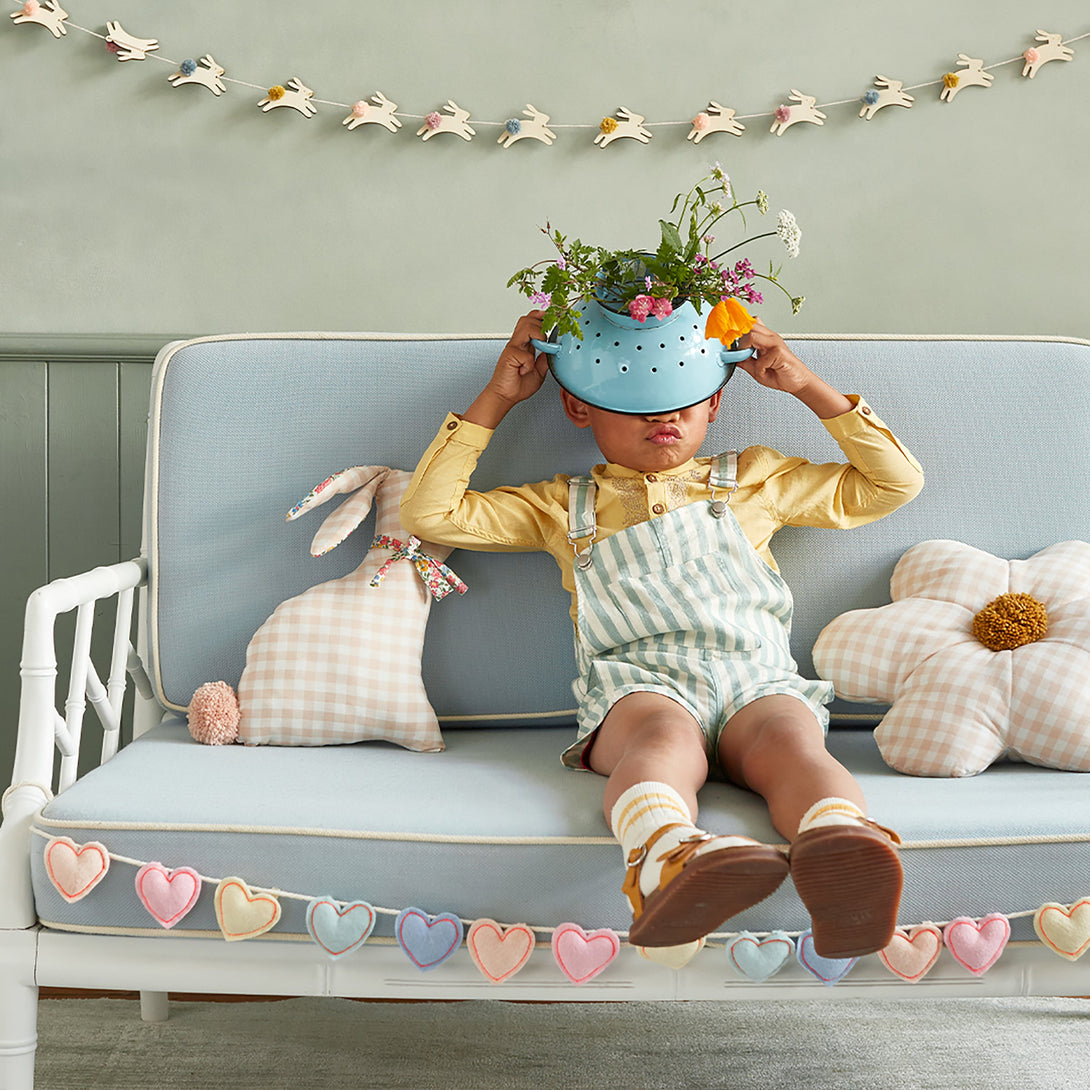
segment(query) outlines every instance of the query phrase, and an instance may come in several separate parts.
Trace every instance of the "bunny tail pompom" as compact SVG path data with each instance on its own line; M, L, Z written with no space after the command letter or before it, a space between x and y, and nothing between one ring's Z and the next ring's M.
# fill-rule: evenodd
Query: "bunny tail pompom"
M237 741L240 713L237 693L224 681L204 683L194 693L188 709L189 730L194 740L207 745L223 745Z

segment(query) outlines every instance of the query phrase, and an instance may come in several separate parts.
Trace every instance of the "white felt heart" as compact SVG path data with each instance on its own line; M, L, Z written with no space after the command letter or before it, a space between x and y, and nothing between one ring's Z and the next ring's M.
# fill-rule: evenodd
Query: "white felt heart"
M455 953L461 944L463 936L463 926L460 918L451 913L442 913L432 918L418 908L409 907L400 912L395 922L395 935L400 946L412 962L421 970L433 969Z
M761 939L749 932L744 931L727 945L727 954L732 964L748 978L757 982L766 981L779 971L795 951L795 944L787 934L781 931L776 931Z
M318 898L309 903L306 915L307 929L315 943L332 959L343 957L363 945L372 932L376 921L375 912L371 905L363 901L341 904L330 898Z
M534 933L527 924L517 924L504 928L493 920L485 918L475 921L467 933L466 944L471 958L481 973L492 983L500 983L512 977L524 967L534 951L536 940Z
M1090 896L1068 906L1052 902L1042 905L1034 915L1034 926L1040 940L1057 954L1071 961L1078 960L1090 947Z
M975 976L982 976L1000 957L1009 939L1011 930L1009 920L1001 914L993 913L979 920L963 917L959 917L948 924L943 931L945 944L957 961Z
M254 894L243 880L237 877L229 877L222 880L217 887L214 898L217 920L226 941L239 941L255 937L269 931L280 920L281 908L278 900L270 893L265 892Z
M158 862L150 862L141 867L136 874L135 885L137 896L148 912L166 929L170 929L190 911L198 899L202 884L199 874L190 867L181 867L169 870Z
M575 984L583 984L600 974L618 955L621 941L615 932L607 928L588 933L575 923L566 923L559 926L553 934L552 947L554 958L564 974Z
M907 932L897 928L890 943L878 953L881 960L891 972L909 983L918 983L938 960L943 946L943 933L935 924L921 924Z
M637 947L640 956L650 961L675 970L682 968L692 960L705 946L705 939L701 938L692 942L680 945L667 947Z
M825 985L834 986L842 980L859 959L854 957L845 959L827 958L818 954L814 948L812 934L809 930L800 935L796 951L796 958L799 964Z
M101 882L109 869L110 857L106 847L97 841L79 845L67 837L57 837L50 840L45 847L44 859L47 872L54 885L67 902L74 903L84 897Z

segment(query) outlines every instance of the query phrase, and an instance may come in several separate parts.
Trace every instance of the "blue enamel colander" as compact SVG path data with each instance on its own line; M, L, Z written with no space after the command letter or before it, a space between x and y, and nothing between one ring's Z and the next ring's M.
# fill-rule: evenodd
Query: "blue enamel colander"
M583 341L567 333L555 342L532 341L536 350L548 354L550 370L562 388L591 406L615 412L640 415L677 411L708 399L728 382L738 362L754 356L753 349L726 349L717 340L704 338L704 319L690 302L682 303L665 319L650 317L643 321L608 310L593 300L580 308L579 324L583 332Z

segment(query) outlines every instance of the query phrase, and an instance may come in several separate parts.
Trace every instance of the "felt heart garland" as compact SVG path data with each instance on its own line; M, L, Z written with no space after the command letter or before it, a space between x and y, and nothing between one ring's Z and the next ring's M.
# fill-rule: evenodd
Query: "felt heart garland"
M774 931L762 940L747 931L743 931L738 937L729 942L726 948L728 957L732 965L746 977L756 982L764 982L780 971L795 951L795 942L784 931Z
M979 920L963 917L959 917L947 924L943 931L945 944L957 961L975 976L981 976L997 962L1009 939L1011 931L1009 920L1001 914L993 913Z
M227 941L239 941L260 936L275 926L281 915L281 907L276 897L267 892L253 893L245 881L237 877L229 877L222 880L217 887L214 897L216 916L222 933Z
M620 948L620 939L613 930L606 928L588 932L575 923L565 923L556 929L552 938L552 949L555 960L563 973L575 984L583 984L600 974L618 955Z
M942 930L932 923L924 923L907 931L897 928L889 945L878 953L888 970L909 983L918 983L930 970L938 960L944 943Z
M318 898L309 902L306 913L306 927L313 940L330 958L335 960L352 952L364 944L373 931L377 916L371 905L364 901L357 901L342 905L331 898Z
M812 932L808 930L799 937L796 952L796 957L799 964L817 979L827 986L834 986L844 978L857 962L858 958L839 959L835 958L826 958L818 954L813 946Z
M54 885L68 903L75 903L92 891L105 877L110 865L110 856L105 846L98 842L90 842L80 846L67 837L54 837L47 843L44 853L44 859L47 872Z
M135 889L138 897L145 908L162 927L170 929L188 914L195 904L201 891L202 881L198 873L189 867L181 867L170 870L158 862L150 862L141 867L136 874Z
M1062 905L1052 902L1042 905L1034 915L1035 930L1042 943L1061 956L1071 961L1077 961L1090 947L1090 896L1070 905Z
M493 984L498 984L511 978L526 965L535 949L536 939L533 931L525 924L516 924L505 928L492 919L483 918L474 922L467 933L466 946L473 962L481 973Z
M408 907L398 914L395 924L395 934L399 945L413 963L421 970L433 969L453 955L462 943L463 927L461 920L451 913L442 913L433 917L414 907Z

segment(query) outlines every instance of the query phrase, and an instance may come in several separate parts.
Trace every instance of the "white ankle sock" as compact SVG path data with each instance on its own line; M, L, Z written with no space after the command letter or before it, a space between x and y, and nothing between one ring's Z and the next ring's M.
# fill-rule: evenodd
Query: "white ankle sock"
M640 848L664 825L676 825L659 838L644 861L640 873L640 889L645 897L658 888L662 867L661 857L689 837L704 835L704 831L693 824L690 810L678 792L667 784L658 782L641 782L632 786L620 796L611 811L611 829L621 844L626 866L631 852ZM718 836L706 846L719 849L736 844L754 844L749 838Z
M866 814L848 799L830 797L821 800L813 805L804 815L798 827L799 834L811 829L835 825L857 825L866 821Z

